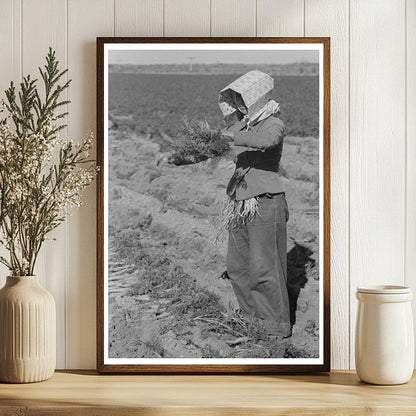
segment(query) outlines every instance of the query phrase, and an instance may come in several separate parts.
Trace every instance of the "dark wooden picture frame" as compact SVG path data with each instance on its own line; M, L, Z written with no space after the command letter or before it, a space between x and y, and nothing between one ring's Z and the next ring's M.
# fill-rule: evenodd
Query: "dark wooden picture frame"
M330 372L330 38L315 38L310 38L97 38L97 164L101 167L97 179L97 370L101 373L183 373L189 374L214 373L230 374L235 373L290 373L313 372ZM320 328L320 338L323 330L323 354L321 364L187 364L109 364L105 362L104 349L105 332L104 321L105 266L104 245L105 238L104 231L104 211L106 195L104 193L105 154L104 141L105 134L104 81L104 56L105 44L116 44L162 43L242 43L246 44L265 43L277 43L318 44L322 45L323 55L323 99L323 113L320 119L324 121L320 128L323 139L323 175L320 179L323 183L323 236L323 262L320 266L323 270L323 304L319 304L323 309L323 328Z

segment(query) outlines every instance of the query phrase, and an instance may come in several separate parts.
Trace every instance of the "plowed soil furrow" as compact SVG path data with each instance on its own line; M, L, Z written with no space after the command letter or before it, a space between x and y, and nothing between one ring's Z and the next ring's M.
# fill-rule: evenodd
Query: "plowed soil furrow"
M110 235L109 266L109 344L110 357L136 358L179 357L197 357L292 356L316 356L318 351L319 276L316 204L316 181L302 179L302 175L307 176L309 167L304 168L299 178L294 178L300 172L294 165L299 158L297 144L288 144L285 182L288 188L287 196L291 210L291 219L288 225L289 236L288 263L292 297L296 302L292 305L294 326L292 338L272 344L260 336L256 341L253 327L248 338L237 334L232 318L237 303L229 281L219 278L225 269L226 234L218 236L221 209L224 199L224 186L233 169L233 162L227 159L211 160L188 166L173 166L168 164L159 146L148 137L138 137L130 132L120 132L112 130L110 134L110 156L109 213ZM310 139L307 146L312 147L316 140ZM226 327L221 328L221 321Z

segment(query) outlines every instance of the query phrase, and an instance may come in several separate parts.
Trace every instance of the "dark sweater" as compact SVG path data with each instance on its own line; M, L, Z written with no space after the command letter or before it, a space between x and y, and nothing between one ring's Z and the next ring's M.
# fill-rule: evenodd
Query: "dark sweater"
M266 193L279 193L284 191L279 172L279 164L282 153L284 133L284 124L279 118L271 116L246 130L235 132L234 137L234 142L236 146L242 146L250 148L238 154L236 164L236 171L245 172L244 178L238 183L235 196L237 200L242 200L257 196Z

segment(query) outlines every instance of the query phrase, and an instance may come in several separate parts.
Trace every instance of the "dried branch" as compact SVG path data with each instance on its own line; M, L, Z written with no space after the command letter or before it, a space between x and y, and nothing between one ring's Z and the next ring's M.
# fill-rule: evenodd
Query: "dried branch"
M96 172L95 162L89 156L93 143L92 133L78 145L60 138L59 133L66 125L57 123L68 114L62 110L69 101L60 98L70 85L70 81L61 82L68 70L60 71L54 50L49 49L44 69L38 68L44 87L44 94L40 96L36 79L31 79L30 75L23 78L18 92L12 81L6 92L7 102L0 105L0 244L9 251L9 259L0 256L0 262L8 267L13 275L32 275L41 248L49 233L61 224L74 206L80 206L82 192L94 179Z

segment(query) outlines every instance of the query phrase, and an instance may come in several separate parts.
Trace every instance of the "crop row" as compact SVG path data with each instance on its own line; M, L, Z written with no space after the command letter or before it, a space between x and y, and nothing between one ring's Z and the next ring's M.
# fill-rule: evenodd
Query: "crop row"
M136 132L156 137L166 135L175 137L180 129L184 118L192 119L205 120L213 127L221 127L222 123L221 114L217 103L219 91L225 86L234 80L239 74L204 75L178 74L147 74L111 73L109 80L109 109L112 114L123 116L129 116L129 126L134 128ZM273 98L281 104L281 118L285 123L288 135L295 136L318 136L319 128L319 80L317 76L275 76L275 84Z

